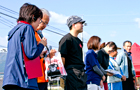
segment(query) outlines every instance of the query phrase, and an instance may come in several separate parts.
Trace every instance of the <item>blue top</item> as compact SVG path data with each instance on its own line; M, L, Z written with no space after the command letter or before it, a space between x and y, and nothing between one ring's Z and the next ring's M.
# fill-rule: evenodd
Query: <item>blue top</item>
M89 83L100 85L101 77L102 76L100 76L96 73L93 71L93 66L97 65L100 70L100 66L99 63L97 59L97 54L93 51L95 50L89 49L91 50L88 50L85 57L85 61L84 62L86 66L85 67L86 72L87 76L87 84L91 84Z
M116 68L116 67L117 66L113 65L113 61L112 63L110 59L108 69L112 69L113 70L120 71L120 74L116 74L112 75L115 76L119 78L122 78L123 73L120 67ZM117 65L116 59L115 61L114 58L115 57L109 57L115 62L116 62ZM117 70L115 69L119 69Z
M109 83L121 82L123 80L121 80L123 73L121 69L118 65L116 61L115 62L114 57L110 57L108 69L110 69L116 71L118 73L116 73L112 76L108 76L107 81Z
M16 85L23 88L34 89L38 89L37 81L36 78L32 79L28 79L26 72L23 65L23 59L21 46L21 42L23 42L24 50L27 57L32 60L33 59L34 59L40 55L44 47L41 43L37 45L36 38L35 40L34 30L32 26L28 24L21 23L17 25L9 32L8 37L8 51L5 65L4 76L3 83L3 87L7 85Z

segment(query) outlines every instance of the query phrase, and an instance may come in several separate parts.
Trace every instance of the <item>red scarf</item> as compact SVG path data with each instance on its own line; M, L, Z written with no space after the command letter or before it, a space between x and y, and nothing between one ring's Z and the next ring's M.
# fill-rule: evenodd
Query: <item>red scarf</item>
M20 23L28 24L32 26L33 30L34 29L32 25L29 23L25 21L20 21L16 22L19 24Z
M31 24L25 21L18 21L18 23L23 23L31 25Z

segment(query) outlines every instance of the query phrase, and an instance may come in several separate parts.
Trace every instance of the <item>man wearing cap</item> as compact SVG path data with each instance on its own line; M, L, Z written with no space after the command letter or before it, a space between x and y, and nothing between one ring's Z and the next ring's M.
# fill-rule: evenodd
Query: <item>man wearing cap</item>
M65 85L65 90L87 90L86 87L86 83L87 77L84 71L84 68L85 66L83 62L83 56L82 49L83 45L81 40L77 37L79 33L83 32L83 23L85 23L85 21L79 17L77 16L72 16L67 19L67 24L70 30L70 33L69 33L62 38L59 43L59 50L61 54L62 60L67 73Z

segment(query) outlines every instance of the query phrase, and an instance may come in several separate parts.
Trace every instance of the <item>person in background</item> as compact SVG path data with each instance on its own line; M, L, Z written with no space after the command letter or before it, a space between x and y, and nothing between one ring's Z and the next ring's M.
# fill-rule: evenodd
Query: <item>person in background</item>
M40 41L38 45L37 44L35 37L35 31L37 28L40 22L40 20L42 17L42 13L40 9L36 6L31 4L25 3L25 5L24 3L20 9L19 17L17 21L18 21L18 24L9 32L8 37L8 50L5 67L4 74L3 84L3 88L6 90L24 90L28 89L29 90L38 89L37 80L36 78L30 79L29 80L24 66L23 55L21 46L21 42L22 42L26 56L31 60L32 60L38 57L41 53L43 49L47 44L46 38L44 38Z
M85 73L84 70L85 64L84 66L83 59L83 55L82 51L83 45L82 41L78 38L78 34L82 32L83 32L83 23L85 23L85 21L79 17L77 16L72 16L67 19L67 24L70 30L70 33L69 33L62 38L59 43L59 50L61 54L62 61L66 70L67 74L66 79L65 90L87 90L86 86L86 82L87 78Z
M97 56L96 51L100 49L100 43L101 39L97 36L92 36L89 40L87 44L88 50L86 54L84 64L85 62L85 68L87 76L87 86L88 90L100 90L99 87L99 85L102 89L103 87L103 82L105 79L104 73L103 73L101 69L102 69L99 64L98 59L97 61Z
M109 43L104 44L106 43L100 44L103 46L99 48L103 48L101 49L97 52L97 58L99 62L99 63L101 66L101 68L102 66L105 71L108 67L109 65L109 56L110 52L112 52L113 51L115 47L115 43L113 42L107 42ZM107 77L108 76L110 76L114 75L110 73L106 73L105 77L106 75L106 79L103 84L104 84L104 86L105 90L108 90Z
M122 85L122 81L125 81L126 79L126 78L123 74L122 70L121 69L118 65L115 59L115 57L116 57L118 52L117 51L117 47L115 43L114 51L112 51L109 55L110 59L109 57L109 64L108 69L110 70L117 71L117 73L112 76L108 76L107 78L108 86L109 90L123 90Z
M42 71L43 76L37 78L37 79L39 90L48 90L47 86L48 88L48 79L45 78L45 72L46 68L45 65L44 54L46 54L47 50L44 51L43 50L40 56L41 59L40 59ZM41 39L37 32L38 30L42 30L45 29L49 22L50 18L50 14L46 9L42 8L43 9L39 9L42 11L43 15L43 17L40 21L40 23L36 30L35 35L37 42L38 44L41 40ZM56 51L55 49L51 49L50 54L50 58L51 58L55 55Z
M135 86L133 81L135 78L135 74L136 76L134 68L132 61L131 50L132 42L127 40L128 41L124 41L123 46L124 50L117 55L116 60L118 64L121 68L124 75L125 77L126 75L126 81L124 81L122 82L123 86L123 90L135 90Z

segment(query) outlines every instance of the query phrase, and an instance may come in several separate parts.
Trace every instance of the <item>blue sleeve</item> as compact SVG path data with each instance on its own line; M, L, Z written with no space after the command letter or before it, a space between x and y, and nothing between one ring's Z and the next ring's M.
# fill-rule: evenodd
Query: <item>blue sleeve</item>
M30 25L27 25L24 29L25 34L24 32L24 38L25 38L23 42L24 50L27 57L32 60L33 59L34 59L40 55L44 47L44 45L40 43L40 44L37 45L37 42L35 37L34 30Z
M109 60L109 64L108 69L110 69L115 70L115 69L111 62ZM122 75L120 74L114 74L113 76L120 78L122 78Z
M120 71L123 76L123 74L122 69L120 67Z

